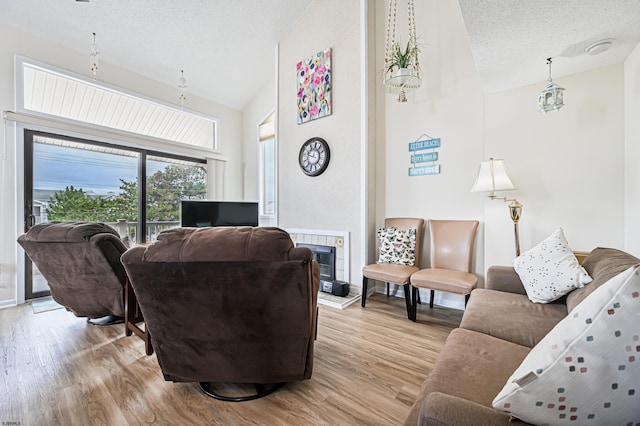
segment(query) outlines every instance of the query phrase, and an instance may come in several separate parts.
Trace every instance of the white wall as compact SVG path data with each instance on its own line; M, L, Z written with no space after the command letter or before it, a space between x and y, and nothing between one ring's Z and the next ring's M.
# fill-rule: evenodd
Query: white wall
M278 96L279 194L279 226L285 229L289 228L334 231L348 231L350 235L351 284L359 286L361 281L360 269L362 265L361 253L361 184L361 144L360 41L360 3L355 1L324 0L313 2L286 38L280 43ZM296 121L297 114L296 93L296 63L326 48L332 48L332 115L299 125ZM331 160L327 170L317 178L304 175L298 164L298 155L301 145L311 137L322 137L330 144Z
M624 249L640 258L640 169L639 165L640 157L640 43L627 59L624 65L625 104L624 108L625 126L625 206L624 229Z
M0 305L16 303L16 271L17 267L16 238L17 208L16 175L22 164L17 161L13 123L1 123L3 138L0 154ZM88 56L38 38L11 27L0 24L0 105L0 110L15 110L14 97L14 54L22 55L82 75L87 75ZM187 109L215 117L219 120L219 139L221 151L229 160L225 167L226 173L226 185L225 192L228 199L242 199L243 183L241 164L242 142L241 116L240 112L191 94L188 94ZM111 66L107 56L102 56L99 80L162 101L177 104L178 89L160 83L132 73L127 70Z
M559 112L542 115L537 110L537 95L545 85L543 72L539 84L499 93L485 94L477 74L459 7L456 2L417 2L416 7L416 23L422 49L420 56L424 82L421 88L408 96L407 104L399 104L378 86L377 135L384 135L377 148L377 169L385 178L377 178L379 204L376 213L379 226L386 216L418 216L427 219L477 219L481 221L475 255L474 272L482 278L490 264L510 264L515 256L513 223L509 218L507 203L489 200L486 194L469 192L480 162L492 156L505 159L517 190L504 194L517 197L525 206L520 224L522 251L532 247L558 227L563 227L571 246L577 250L590 250L597 246L623 247L625 231L623 222L624 196L624 77L622 64L564 78L557 82L565 88L566 107ZM408 178L409 155L407 144L423 133L443 139L440 153L441 175ZM383 63L386 10L378 9L376 40L379 64ZM638 197L638 172L628 172L627 180L636 179L627 186L627 198ZM436 303L461 307L461 299L446 295L436 295ZM627 201L627 223L637 218L638 199ZM627 150L638 153L637 137L627 137ZM636 83L640 61L635 59L627 64L635 73ZM634 104L637 113L639 100L637 88L634 97L626 101ZM423 250L421 265L428 266L428 250ZM428 245L428 234L423 242Z
M396 96L385 94L378 79L377 154L377 171L384 171L384 180L379 179L377 196L386 201L378 204L377 218L378 226L382 225L385 217L408 216L429 219L478 219L481 223L477 236L473 269L479 276L483 276L483 206L479 195L470 193L477 169L483 157L483 94L468 41L458 2L416 2L415 7L417 33L422 35L419 40L421 47L420 59L423 82L421 89L407 94L409 102L397 103ZM409 178L410 154L407 144L418 139L423 134L441 138L441 147L438 151L441 174ZM377 10L377 47L379 70L384 61L386 10L380 6ZM463 296L448 295L437 292L435 302L464 306ZM420 265L426 268L429 264L428 232L424 232ZM402 10L406 11L404 4L398 3L398 26L406 27ZM408 36L398 31L400 40L405 43Z
M622 248L624 232L623 217L624 195L624 92L622 63L615 66L562 78L555 82L565 88L565 108L545 115L537 112L537 95L546 85L541 71L541 83L487 96L485 134L485 157L504 158L517 190L507 194L517 198L524 206L520 227L522 252L534 246L561 226L572 249L587 251L599 246ZM505 203L487 200L485 215L485 265L510 264L514 256L512 224Z
M640 112L640 46L623 64L562 78L557 82L566 88L566 106L561 111L542 115L536 109L537 94L546 84L542 70L539 84L486 95L476 72L461 13L456 2L416 2L417 31L420 36L423 86L409 95L407 104L398 104L393 96L385 94L379 78L384 56L387 2L364 0L374 17L369 34L373 64L369 71L369 98L376 102L367 113L373 126L368 137L367 177L359 169L359 132L358 113L357 31L359 10L354 5L331 1L315 1L281 47L279 84L280 152L280 202L283 227L358 231L357 199L363 196L377 227L382 225L385 217L408 216L481 220L473 266L482 286L486 268L494 264L510 264L515 255L513 229L506 202L489 200L484 194L469 192L480 162L491 157L504 158L518 190L504 193L524 203L521 227L522 251L532 247L558 227L563 227L572 248L585 251L601 245L622 248L640 254L640 173L634 163L640 156L640 124L635 118ZM295 62L327 47L333 47L334 89L334 115L301 126L295 123ZM409 156L407 144L424 133L443 139L440 153L441 175L408 178ZM319 178L308 178L298 170L297 156L300 145L310 136L325 136L331 145L333 158L328 170ZM360 262L352 258L351 284L360 285L360 265L376 260L372 249ZM436 302L461 308L462 299L454 295L436 295ZM366 225L367 247L373 247L374 227ZM423 250L421 265L428 266L428 250ZM323 31L315 31L316 25L329 22ZM398 22L405 18L399 4Z

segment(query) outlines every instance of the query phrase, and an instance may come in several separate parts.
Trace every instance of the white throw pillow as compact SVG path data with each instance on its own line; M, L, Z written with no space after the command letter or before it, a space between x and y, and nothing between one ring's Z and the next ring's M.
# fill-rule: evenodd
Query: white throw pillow
M409 266L413 266L415 262L416 229L401 230L394 227L379 228L377 233L379 246L379 257L377 263L389 263Z
M493 407L531 424L614 425L637 424L640 419L640 264L632 267L611 279L588 296L544 337L531 351L494 400Z
M548 303L557 299L577 288L581 288L593 280L582 266L581 267L575 255L568 245L562 229L559 228L547 238L536 246L522 254L514 260L513 265L525 288L528 298L534 303Z

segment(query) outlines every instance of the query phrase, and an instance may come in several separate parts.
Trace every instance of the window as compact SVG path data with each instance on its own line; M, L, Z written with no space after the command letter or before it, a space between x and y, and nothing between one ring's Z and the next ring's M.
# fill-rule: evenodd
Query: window
M32 170L30 188L26 198L31 200L29 224L51 221L95 221L106 222L117 228L120 234L138 242L153 241L160 231L180 225L180 207L182 199L206 199L206 163L202 160L174 156L84 140L28 131L25 142L33 147L24 152L32 152L31 158L25 157L25 170ZM144 235L137 235L137 229L145 229ZM141 169L147 172L140 177ZM140 203L140 197L144 197L144 203Z
M72 120L168 141L177 142L191 147L217 151L217 124L215 120L165 104L123 91L102 83L98 83L62 70L57 70L53 67L39 64L34 60L21 59L21 83L18 87L18 110L36 114Z
M275 120L275 114L271 113L259 126L260 156L260 174L259 178L260 192L260 215L264 217L275 218L276 214L276 192L277 182L276 159Z
M18 56L16 63L16 112L4 111L4 118L24 124L24 232L37 223L49 221L99 221L112 225L129 244L153 241L162 230L180 226L181 199L206 199L206 158L217 158L217 121L213 118L180 109L168 103L161 102L102 83L97 83L70 72ZM47 283L25 255L24 271L26 299L48 295ZM179 145L182 155L169 154ZM29 127L51 129L49 134Z
M185 160L174 159L155 155L148 155L146 161L146 241L154 241L159 231L180 225L181 200L206 200L206 170L204 165Z
M154 241L161 231L180 226L180 208L182 199L206 199L206 164L204 160L173 156L115 145L27 130L25 134L25 220L25 231L35 224L50 221L93 221L106 223L117 229L122 238L130 243ZM48 283L25 256L25 298L30 299L48 295Z

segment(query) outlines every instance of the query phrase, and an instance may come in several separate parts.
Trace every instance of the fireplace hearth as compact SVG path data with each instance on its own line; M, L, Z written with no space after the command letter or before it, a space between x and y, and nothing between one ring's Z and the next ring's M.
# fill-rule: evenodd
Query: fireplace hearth
M350 285L350 236L349 232L342 231L320 230L301 229L285 228L289 233L292 240L296 246L302 245L325 246L334 248L334 268L328 264L329 269L320 267L325 271L321 271L322 275L328 275L332 269L334 272L334 281L326 280L324 276L321 277L321 287L326 291L320 291L318 295L318 303L340 309L343 309L360 299L360 287L357 285ZM348 297L336 295L333 291L329 292L328 288L333 282L343 290L348 290ZM325 263L321 257L319 263ZM343 288L346 284L347 288Z

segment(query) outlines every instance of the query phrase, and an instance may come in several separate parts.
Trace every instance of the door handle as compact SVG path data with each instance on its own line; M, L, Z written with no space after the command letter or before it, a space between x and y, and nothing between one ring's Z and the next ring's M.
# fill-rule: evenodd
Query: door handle
M25 233L27 231L35 225L36 220L35 215L31 214L27 215L27 216Z

